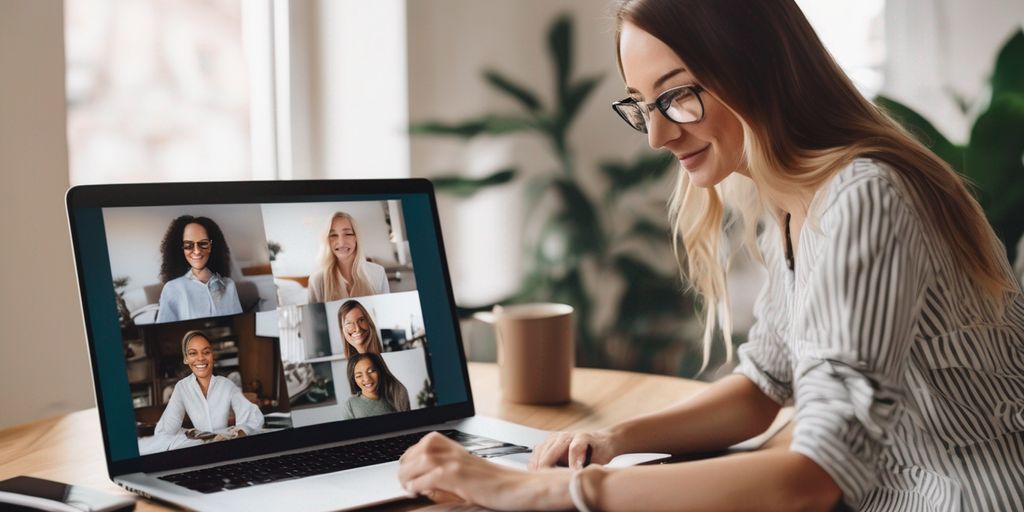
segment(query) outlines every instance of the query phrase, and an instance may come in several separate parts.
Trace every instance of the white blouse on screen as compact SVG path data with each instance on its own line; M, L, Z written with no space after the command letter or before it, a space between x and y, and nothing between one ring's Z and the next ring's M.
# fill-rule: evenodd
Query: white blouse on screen
M206 432L223 433L229 428L230 412L234 411L235 425L251 435L259 432L264 423L264 416L257 406L244 397L241 390L229 379L219 376L213 376L206 396L203 395L196 377L192 374L176 383L170 399L155 428L155 436L175 435L181 431L184 417L186 412L195 429Z

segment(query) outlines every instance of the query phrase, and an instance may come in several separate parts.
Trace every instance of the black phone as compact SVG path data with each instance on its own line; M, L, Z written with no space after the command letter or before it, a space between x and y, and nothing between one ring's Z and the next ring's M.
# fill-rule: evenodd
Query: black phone
M49 480L26 476L19 476L0 482L0 510L23 510L115 512L132 511L135 507L135 497L114 494L81 486L66 484Z

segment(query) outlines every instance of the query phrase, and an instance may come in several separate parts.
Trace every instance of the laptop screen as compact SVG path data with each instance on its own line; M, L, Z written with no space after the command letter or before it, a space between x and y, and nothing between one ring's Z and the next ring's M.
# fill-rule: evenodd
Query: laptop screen
M306 445L384 433L471 414L470 396L432 193L424 180L395 181L192 184L78 187L69 192L69 211L109 463L123 470L149 470L223 460Z

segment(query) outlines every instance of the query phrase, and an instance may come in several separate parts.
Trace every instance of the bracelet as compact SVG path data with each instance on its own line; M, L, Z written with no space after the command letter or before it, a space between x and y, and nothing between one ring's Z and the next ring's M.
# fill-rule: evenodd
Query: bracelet
M580 512L592 512L587 505L583 494L581 480L581 475L582 471L574 471L570 480L569 489L570 498L576 510Z
M582 470L573 472L569 485L569 495L575 509L580 512L593 512L588 506L582 491L581 476Z

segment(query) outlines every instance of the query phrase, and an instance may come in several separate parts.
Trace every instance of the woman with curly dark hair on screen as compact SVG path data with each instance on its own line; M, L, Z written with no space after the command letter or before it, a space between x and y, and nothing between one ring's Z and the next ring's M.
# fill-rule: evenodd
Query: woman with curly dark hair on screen
M182 215L171 222L161 243L162 262L160 279L164 284L159 301L159 308L156 321L162 323L206 317L237 314L242 312L236 287L230 276L230 251L222 231L214 221L206 217L194 217L190 215Z

